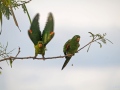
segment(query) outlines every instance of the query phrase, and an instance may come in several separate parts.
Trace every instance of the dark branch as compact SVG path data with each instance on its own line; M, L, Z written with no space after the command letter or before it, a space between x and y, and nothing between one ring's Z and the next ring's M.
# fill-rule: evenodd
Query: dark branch
M16 58L13 59L14 60L16 59L20 52L20 47L18 48L18 53L16 54L16 56L15 56ZM12 60L12 59L11 60Z
M24 57L17 57L20 52L20 47L19 47L17 55L15 57L11 56L7 58L1 59L0 62L7 60L11 60L22 59L20 60L27 59L33 59L42 60L44 59L42 58L35 58L34 56ZM69 54L70 55L58 56L52 57L48 57L44 58L46 60L47 59L51 59L64 58L66 56L73 56ZM80 51L86 47L87 46L96 41L100 39L99 37L98 39L90 41L90 42L78 50L79 51Z
M99 38L95 40L94 39L84 46L77 51L79 51L85 48L85 47L98 40L102 38Z

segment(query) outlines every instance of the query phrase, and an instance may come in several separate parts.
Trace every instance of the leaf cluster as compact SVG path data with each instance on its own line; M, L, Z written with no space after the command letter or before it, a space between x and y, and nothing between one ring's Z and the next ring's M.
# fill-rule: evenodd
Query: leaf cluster
M92 35L89 37L92 37L92 41L90 42L97 42L100 46L101 49L102 47L102 43L104 44L108 43L106 42L108 41L113 44L109 39L108 39L104 37L108 34L105 33L101 35L102 34L94 34L90 32L87 32ZM92 43L90 43L87 51L88 52L90 47Z
M30 17L26 7L25 4L30 2L31 0L26 1L14 0L0 0L0 20L1 26L1 30L0 35L2 31L2 17L5 16L7 20L8 19L9 21L10 17L11 16L12 16L14 20L15 24L18 28L20 31L21 31L19 28L19 26L16 19L13 9L15 9L15 10L19 8L21 6L23 9L24 13L28 13L27 14L29 18L30 21Z

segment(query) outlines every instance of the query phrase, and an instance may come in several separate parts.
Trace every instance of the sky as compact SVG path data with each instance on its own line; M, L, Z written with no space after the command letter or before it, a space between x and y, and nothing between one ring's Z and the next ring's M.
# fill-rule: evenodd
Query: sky
M99 44L95 43L92 44L88 53L87 50L88 46L82 50L78 53L76 53L74 57L72 57L65 69L61 71L62 66L65 60L64 58L48 60L45 61L39 60L28 59L24 60L14 60L12 69L5 61L0 63L0 67L2 67L2 73L0 76L0 90L18 90L16 89L25 90L120 90L120 45L119 39L120 37L120 1L118 0L61 0L33 0L26 5L30 14L31 20L38 12L40 15L40 21L39 19L40 27L41 32L44 28L49 12L53 12L52 13L54 17L55 25L54 27L55 35L51 42L47 45L47 49L45 57L50 57L63 55L63 46L66 41L71 38L75 35L80 35L81 37L80 44L80 48L87 44L91 40L89 32L91 32L95 34L100 33L100 34L107 33L106 37L114 43L107 42L107 44L103 44L102 48L99 47ZM0 36L0 41L4 46L8 43L8 51L15 49L10 56L15 56L18 51L18 47L20 47L20 51L19 57L34 56L34 46L30 39L29 39L27 31L29 30L30 25L29 20L26 14L24 14L22 8L14 10L21 32L19 30L15 25L12 17L8 21L4 16L3 19L2 33ZM38 57L42 57L39 54Z

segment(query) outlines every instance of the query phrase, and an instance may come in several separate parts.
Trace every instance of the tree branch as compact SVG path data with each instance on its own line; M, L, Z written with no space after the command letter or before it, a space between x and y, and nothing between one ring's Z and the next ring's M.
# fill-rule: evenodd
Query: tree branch
M34 56L24 57L17 57L20 52L20 47L19 47L17 55L15 57L13 56L8 57L8 58L1 59L0 62L7 60L11 60L22 59L20 60L27 59L34 59L35 61L35 59L39 60L43 60L43 58L37 58L38 57L35 58ZM92 43L102 38L98 38L98 39L93 40L95 39L93 39L87 44L78 50L78 53L80 51ZM69 55L60 56L48 57L44 58L46 60L47 59L51 59L64 58L66 56L73 56L69 54Z
M99 38L95 40L94 39L92 40L87 44L78 50L79 51L85 48L85 47L98 40L102 38Z

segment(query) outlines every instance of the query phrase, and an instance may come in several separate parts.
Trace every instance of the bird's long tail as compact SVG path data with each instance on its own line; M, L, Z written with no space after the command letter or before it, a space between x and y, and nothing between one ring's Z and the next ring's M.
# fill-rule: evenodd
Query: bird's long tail
M61 70L63 70L68 63L70 61L71 57L66 57L66 60L63 65Z

